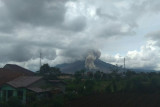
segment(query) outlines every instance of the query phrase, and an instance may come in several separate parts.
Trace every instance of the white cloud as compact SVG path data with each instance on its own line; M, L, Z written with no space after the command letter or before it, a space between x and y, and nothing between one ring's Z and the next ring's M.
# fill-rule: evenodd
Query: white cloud
M148 41L145 46L142 46L140 50L140 51L135 50L133 51L128 51L128 53L124 56L120 56L119 54L114 55L116 56L105 55L101 57L101 59L107 62L114 64L123 65L123 60L125 56L126 61L126 67L129 68L141 68L148 69L153 70L151 69L160 70L159 67L160 67L159 65L160 61L157 59L160 59L160 55L159 54L160 50L159 48L155 48L154 43L156 42L152 41Z

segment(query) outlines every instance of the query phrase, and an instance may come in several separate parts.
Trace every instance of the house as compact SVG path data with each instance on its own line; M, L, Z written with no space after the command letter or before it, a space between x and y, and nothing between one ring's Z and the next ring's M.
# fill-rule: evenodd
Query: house
M39 97L44 95L46 95L44 96L49 95L49 91L52 89L49 87L49 83L46 82L42 77L38 76L23 76L19 77L15 79L8 82L7 82L1 86L0 97L1 100L6 101L11 97L13 97L13 96L18 98L21 99L22 102L25 103L30 100L30 96L26 96L30 94L28 93L32 93Z
M33 98L30 97L43 98L45 95L45 97L49 97L55 93L59 92L63 92L64 94L65 89L65 85L62 81L58 80L55 80L51 81L43 79L43 77L39 76L35 76L35 73L31 71L21 67L17 65L11 64L7 64L2 68L0 68L0 100L6 101L10 98L12 97L16 97L20 99L24 103L30 102Z
M4 99L4 95L7 94L7 90L6 93L4 90L4 94L2 90L5 83L6 84L8 82L13 80L22 76L34 76L35 74L35 73L31 71L26 69L14 64L7 64L2 68L0 68L0 99L2 100L3 97ZM10 96L10 91L9 94Z

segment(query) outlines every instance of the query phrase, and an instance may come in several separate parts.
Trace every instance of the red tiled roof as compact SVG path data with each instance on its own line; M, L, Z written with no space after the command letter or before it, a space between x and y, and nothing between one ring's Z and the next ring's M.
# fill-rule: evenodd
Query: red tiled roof
M23 76L19 77L11 81L10 81L6 83L16 88L22 87L26 87L38 81L39 80L43 78L39 76Z

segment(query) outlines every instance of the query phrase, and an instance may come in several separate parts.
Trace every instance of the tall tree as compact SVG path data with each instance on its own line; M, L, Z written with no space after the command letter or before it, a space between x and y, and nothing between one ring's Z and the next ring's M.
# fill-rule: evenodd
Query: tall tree
M47 64L45 64L41 66L40 69L40 73L42 74L46 74L50 72L50 66Z

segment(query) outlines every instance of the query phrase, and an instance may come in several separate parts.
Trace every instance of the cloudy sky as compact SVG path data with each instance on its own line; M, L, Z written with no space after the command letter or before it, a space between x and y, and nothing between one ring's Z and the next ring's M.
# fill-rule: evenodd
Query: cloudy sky
M126 68L145 68L149 69L160 70L160 21L160 0L0 0L0 67L2 67L7 63L12 63L17 64L35 71L39 69L39 54L41 50L43 58L42 63L48 63L52 66L62 63L72 62L76 60L80 60L84 59L87 54L88 50L97 50L101 51L101 55L100 59L104 61L109 63L121 65L125 56L126 60Z

